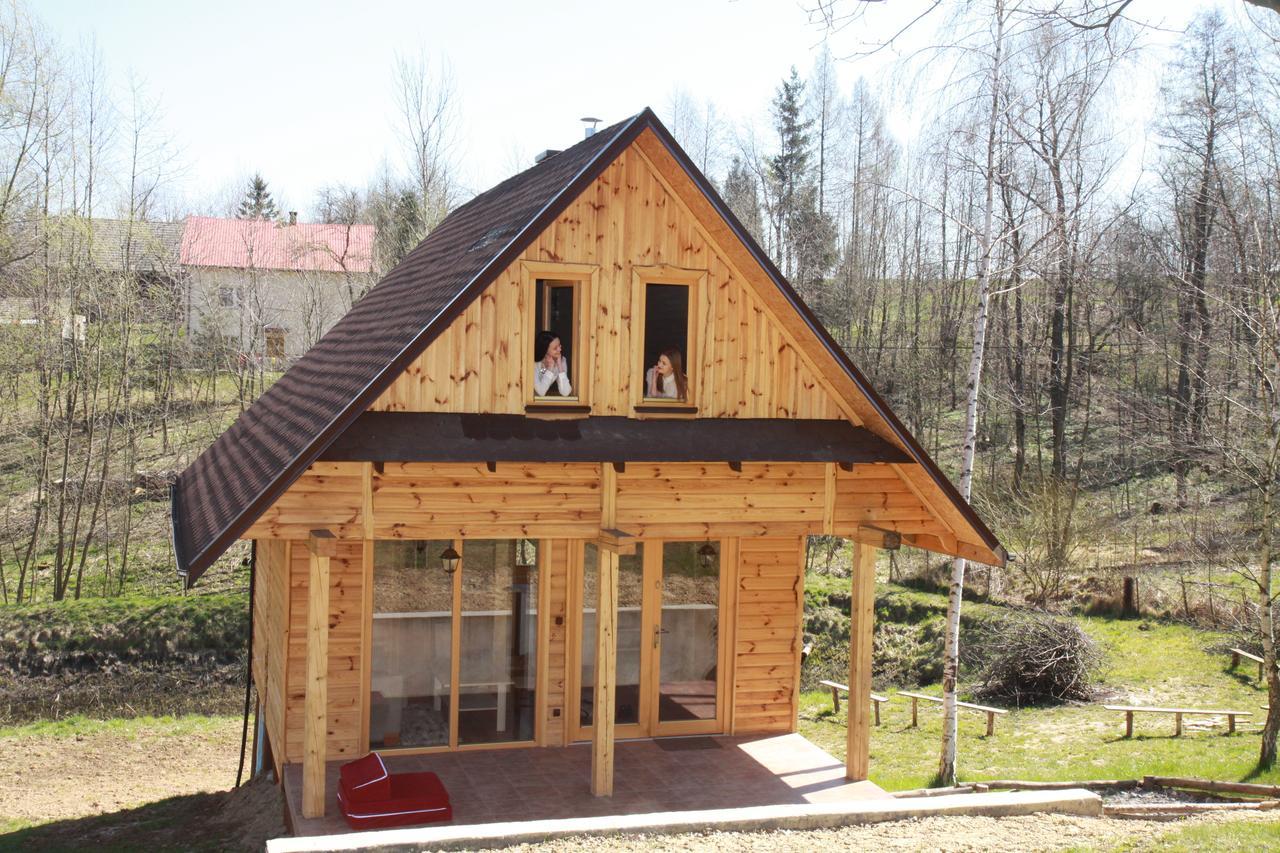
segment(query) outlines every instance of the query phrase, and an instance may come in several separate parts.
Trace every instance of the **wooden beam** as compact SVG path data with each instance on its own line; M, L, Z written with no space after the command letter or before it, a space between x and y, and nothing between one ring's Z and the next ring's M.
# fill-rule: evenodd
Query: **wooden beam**
M823 534L828 536L835 535L835 513L837 494L837 467L835 463L827 463L824 467L824 482Z
M617 528L617 520L618 471L615 465L608 463L600 465L601 477L601 512L600 525L601 529Z
M325 766L327 753L327 691L330 560L336 550L337 540L327 531L313 531L307 543L310 551L307 626L302 807L304 817L324 817L326 804Z
M595 663L591 776L591 793L597 797L611 797L613 792L616 679L616 625L617 619L619 558L616 553L603 550L599 553L598 594L596 613L596 650Z
M336 555L337 539L332 532L324 529L312 529L307 542L308 548L312 555L316 556L331 557Z
M862 543L855 543L853 558L849 687L850 699L848 708L846 778L853 781L862 781L868 779L869 769L870 714L876 549Z
M635 536L625 531L615 528L601 529L594 542L601 551L609 551L621 555L632 555L636 553L638 540Z

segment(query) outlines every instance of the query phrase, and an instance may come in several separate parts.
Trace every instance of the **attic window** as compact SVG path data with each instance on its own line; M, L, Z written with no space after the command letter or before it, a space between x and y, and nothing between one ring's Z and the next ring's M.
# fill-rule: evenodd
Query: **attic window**
M598 267L589 265L524 261L521 265L526 295L525 309L526 408L561 414L588 414L591 347L588 329L589 300Z
M675 413L690 413L696 411L695 391L699 367L696 332L696 312L706 272L660 266L635 268L633 284L633 316L643 322L635 332L636 346L633 386L639 389L636 396L638 412L657 413L668 411Z
M502 226L490 230L470 246L467 251L469 252L476 251L486 248L513 234L516 229L511 226Z

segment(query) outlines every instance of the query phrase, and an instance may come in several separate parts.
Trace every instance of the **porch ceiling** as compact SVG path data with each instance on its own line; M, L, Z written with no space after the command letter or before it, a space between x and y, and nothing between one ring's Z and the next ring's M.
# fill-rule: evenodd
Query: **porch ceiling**
M514 415L441 413L364 412L319 458L328 461L408 462L417 461L460 462L792 462L911 463L906 453L866 429L841 420L699 418L683 420L645 420L611 416L566 420L544 420Z
M437 772L450 795L454 813L453 825L790 804L829 803L882 798L889 795L871 782L847 782L842 764L798 734L757 737L701 737L617 742L614 796L605 798L592 797L589 786L591 758L589 744L558 748L536 748L457 752L385 757L390 772ZM328 801L324 818L304 819L300 815L301 766L288 764L285 769L285 794L296 835L338 834L351 831L337 809L336 794L339 762L328 763Z

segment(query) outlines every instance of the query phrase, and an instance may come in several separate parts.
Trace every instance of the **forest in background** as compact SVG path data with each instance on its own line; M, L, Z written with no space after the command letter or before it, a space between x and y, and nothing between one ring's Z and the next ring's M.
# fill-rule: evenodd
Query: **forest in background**
M1142 27L1122 17L1094 27L1031 3L966 3L938 25L938 41L893 72L926 91L920 133L903 140L889 131L890 104L905 91L885 79L840 86L841 60L824 48L806 73L795 72L760 97L762 121L719 114L713 93L673 92L658 113L810 305L944 469L960 480L977 316L984 303L986 340L973 430L972 499L1016 559L1002 572L978 571L978 590L1018 601L1118 607L1122 576L1137 577L1144 608L1225 625L1250 619L1275 522L1271 504L1277 479L1280 270L1280 71L1277 14L1204 12L1168 52L1145 47ZM150 288L151 272L125 263L109 269L94 252L94 220L109 218L143 226L184 212L166 192L176 162L153 100L135 86L120 100L103 56L59 47L24 8L10 7L0 28L0 297L27 305L39 324L0 324L0 600L8 603L178 588L169 544L167 483L275 377L261 362L257 328L235 341L186 337L177 293ZM468 107L426 58L399 58L390 69L403 157L368 187L329 186L313 201L312 220L378 225L377 268L385 271L461 201L456 140ZM1159 108L1140 153L1129 149L1126 79L1151 62L1165 62ZM904 551L894 556L894 577L945 581L945 567ZM201 586L216 589L244 581L234 549ZM263 186L246 210L237 198L224 215L273 216ZM65 334L63 315L90 317L83 336Z

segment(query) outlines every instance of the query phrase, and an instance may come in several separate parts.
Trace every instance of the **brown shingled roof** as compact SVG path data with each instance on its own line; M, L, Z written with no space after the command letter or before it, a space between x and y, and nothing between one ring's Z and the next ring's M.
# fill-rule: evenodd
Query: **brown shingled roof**
M407 366L498 273L507 266L598 173L625 148L653 116L647 111L599 132L576 145L503 182L455 210L367 294L179 476L172 492L175 555L190 584L208 567Z
M509 179L457 209L272 386L178 478L173 490L174 545L179 567L191 583L274 502L480 292L528 246L645 128L654 132L885 421L907 451L953 503L997 556L1004 556L1000 544L821 325L650 110L646 109Z

